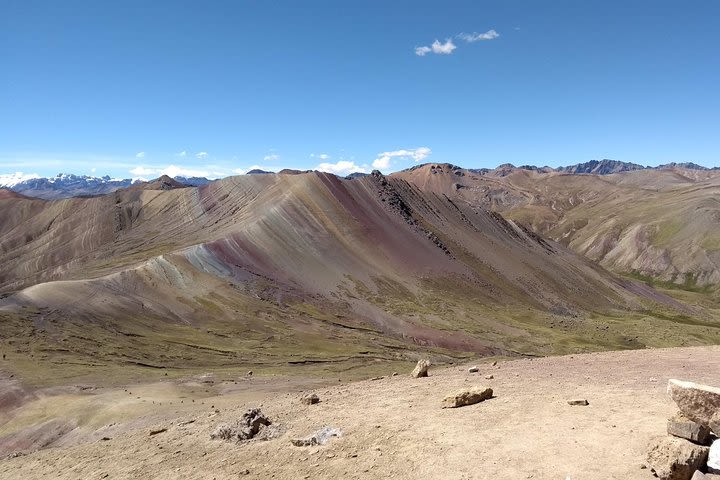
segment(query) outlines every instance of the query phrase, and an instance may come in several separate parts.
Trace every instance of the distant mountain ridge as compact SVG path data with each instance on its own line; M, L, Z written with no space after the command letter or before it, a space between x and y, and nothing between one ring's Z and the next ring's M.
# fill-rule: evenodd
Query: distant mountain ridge
M14 174L0 176L0 188L8 189L23 195L49 200L85 196L104 195L145 181L138 179L119 179L106 176L98 177L92 176L61 173L54 177L23 179ZM510 163L502 164L495 168L468 168L463 170L482 175L491 175L499 178L510 174L516 170L526 170L541 173L552 173L605 175L642 170L682 169L702 171L718 171L720 167L709 168L690 162L678 163L674 162L653 167L645 166L636 163L607 159L603 159L554 168L547 166L522 165L517 167ZM215 181L204 177L194 177L176 176L171 179L188 186L202 186ZM445 163L426 163L413 166L400 172L410 172L428 165L446 165L458 173L463 167ZM311 172L313 170L291 170L287 169L277 172L281 174L295 174ZM344 177L349 179L365 177L366 173L356 172ZM246 174L273 174L273 172L254 169Z
M127 187L143 181L130 179L114 179L108 176L99 177L60 173L56 176L47 178L40 177L23 180L18 182L11 178L9 181L3 182L0 186L21 194L42 199L57 199L78 196L98 195L111 193L118 189Z
M84 196L102 195L112 193L120 189L144 183L144 180L136 179L118 179L107 176L97 177L93 176L59 173L56 177L45 177L32 178L19 181L16 177L11 175L0 181L0 188L5 188L26 196L50 200ZM191 177L175 176L172 180L188 186L199 186L204 185L213 181L203 177Z
M690 162L677 163L673 162L652 167L629 162L607 159L593 160L582 163L554 168L547 166L522 165L517 167L510 163L501 164L495 168L467 168L468 171L482 175L493 173L497 176L503 176L517 169L547 173L557 172L573 174L588 174L603 175L642 170L658 170L675 168L705 171L720 170L720 166L710 168ZM430 162L413 166L401 172L410 172L428 165L434 165ZM440 163L436 165L447 165L450 169L459 170L464 167L446 163Z
M448 164L430 163L390 175L413 184L423 191L445 196L459 202L494 211L529 228L537 234L568 246L578 253L617 273L641 276L689 289L720 286L720 205L716 200L720 191L720 169L674 164L652 168L598 161L564 171L541 171L504 165L492 170L469 170Z
M556 171L568 173L583 174L593 174L604 175L629 171L642 170L649 168L635 163L604 159L602 160L593 160L583 163L570 166L556 168Z

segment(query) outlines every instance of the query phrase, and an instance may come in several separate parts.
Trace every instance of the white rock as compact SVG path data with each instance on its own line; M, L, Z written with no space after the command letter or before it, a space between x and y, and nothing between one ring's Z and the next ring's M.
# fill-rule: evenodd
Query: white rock
M710 473L720 474L720 440L715 440L711 445L707 464L709 474Z

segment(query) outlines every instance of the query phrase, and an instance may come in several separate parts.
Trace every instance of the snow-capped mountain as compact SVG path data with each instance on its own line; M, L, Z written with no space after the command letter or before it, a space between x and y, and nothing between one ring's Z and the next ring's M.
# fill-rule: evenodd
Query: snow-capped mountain
M33 197L51 200L81 196L98 195L111 193L119 189L143 182L143 179L119 179L106 176L100 177L60 173L56 177L45 178L30 174L19 173L0 175L0 188L7 188L21 194ZM197 186L210 182L207 178L195 177L189 178L177 177L174 179L187 185Z
M35 174L27 174L20 172L14 172L16 173L4 174L0 174L0 188L11 188L18 184L31 179L39 178L39 176Z

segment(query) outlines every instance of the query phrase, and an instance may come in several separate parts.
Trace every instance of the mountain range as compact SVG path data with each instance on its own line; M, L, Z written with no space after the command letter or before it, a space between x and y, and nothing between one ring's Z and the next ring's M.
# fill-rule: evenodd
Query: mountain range
M142 179L118 179L107 176L100 177L60 173L56 176L47 178L41 177L26 179L12 175L5 175L0 181L0 188L5 188L27 196L50 200L83 196L101 195L111 193L119 189L143 183ZM195 186L203 185L212 181L203 177L186 177L178 176L173 179L186 185Z
M60 173L56 176L45 178L41 177L26 179L13 175L0 176L0 188L6 188L28 196L51 200L79 196L98 195L111 193L118 189L143 182L141 179L115 179L108 176L99 177L64 173ZM640 170L661 170L678 168L701 171L715 171L720 167L708 168L692 163L673 163L652 167L647 167L632 163L605 159L603 160L594 160L574 165L556 168L525 165L517 167L511 164L505 164L493 169L467 169L472 172L479 174L494 174L505 171L511 171L517 168L544 173L563 172L563 173L609 175L615 173ZM174 176L174 180L190 186L200 186L215 181L204 177L196 177ZM269 174L274 172L257 169L253 169L246 174ZM350 173L346 178L355 178L365 176L365 173ZM409 171L423 166L414 166ZM290 173L290 169L279 173Z
M282 371L303 367L310 371L369 371L374 362L408 362L421 350L444 362L476 355L538 355L615 348L713 343L719 342L716 263L720 246L707 216L717 215L717 171L696 171L698 178L684 177L678 169L644 170L603 176L549 173L506 167L484 175L447 164L429 164L388 176L376 173L352 179L316 172L232 176L193 188L168 177L121 188L110 194L45 201L7 190L0 197L0 345L39 360L17 365L25 377L43 383L87 375L112 377L194 369ZM663 280L663 265L686 269L692 278L675 278L680 289L647 281L643 276L656 269ZM667 214L673 218L700 207L701 213L673 226L656 225ZM695 246L686 255L697 262L676 263L682 249ZM616 246L637 240L637 249L617 250ZM626 273L624 261L644 268ZM658 227L659 234L650 237L647 229ZM702 242L686 243L701 233Z
M678 166L624 171L612 174L578 174L561 171L547 172L509 166L482 173L447 164L427 164L391 175L414 184L425 191L446 196L456 201L495 211L541 235L557 242L617 273L687 288L714 288L720 281L720 171L716 169L701 169Z

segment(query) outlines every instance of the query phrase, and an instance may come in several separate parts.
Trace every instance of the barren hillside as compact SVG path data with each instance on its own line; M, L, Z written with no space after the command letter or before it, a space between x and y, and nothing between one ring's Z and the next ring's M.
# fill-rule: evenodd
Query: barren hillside
M203 368L239 370L248 368L286 372L290 369L364 373L377 362L409 362L423 349L446 361L471 355L540 355L591 350L714 343L719 339L713 309L702 310L677 301L638 282L619 279L580 256L486 210L379 175L348 181L329 174L306 173L297 175L253 175L232 177L198 188L162 189L162 182L122 190L106 196L50 201L11 198L0 201L0 288L2 292L0 346L12 354L12 366L27 381L40 384L82 377L130 378L137 373L152 376Z
M35 392L29 401L11 411L0 424L0 453L30 451L44 443L55 447L0 461L0 478L9 479L63 478L175 478L198 479L225 478L385 478L538 479L628 480L654 478L648 469L642 469L651 437L665 434L666 420L677 408L665 393L668 378L681 378L720 386L720 348L714 347L602 353L501 362L495 367L483 362L476 374L468 373L467 365L431 369L429 378L409 379L407 368L394 378L386 368L384 378L346 384L327 377L325 385L280 377L240 377L213 375L118 388L93 387ZM272 438L239 443L210 439L210 435L220 423L233 423L250 407L259 407L274 423ZM468 385L491 386L495 397L482 403L457 409L440 409L442 397ZM342 435L321 446L295 447L289 440L309 435L325 425L339 429ZM312 406L300 403L301 391L318 394L321 403ZM569 406L568 399L588 399L589 406Z
M445 164L428 164L392 175L410 182L424 190L446 195L453 199L500 212L539 233L563 244L613 271L691 289L714 288L720 281L720 204L717 198L720 191L720 172L676 167L622 172L609 175L579 175L506 167L484 172L476 172Z

